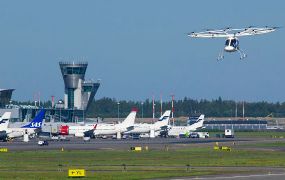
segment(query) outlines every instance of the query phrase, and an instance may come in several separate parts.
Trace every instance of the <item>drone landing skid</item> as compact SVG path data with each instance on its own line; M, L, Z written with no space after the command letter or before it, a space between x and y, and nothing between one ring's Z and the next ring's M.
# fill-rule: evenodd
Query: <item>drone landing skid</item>
M222 50L219 54L218 59L217 57L217 61L219 61L223 59L224 59L224 51Z
M238 53L239 51L240 57L241 60L247 57L247 53L246 55L245 52L243 50L239 49L237 49Z
M239 49L237 49L237 52L239 52L240 58L240 60L242 60L246 58L247 57L247 53L246 55L245 52L243 50ZM221 51L218 56L217 61L220 61L224 59L224 51Z

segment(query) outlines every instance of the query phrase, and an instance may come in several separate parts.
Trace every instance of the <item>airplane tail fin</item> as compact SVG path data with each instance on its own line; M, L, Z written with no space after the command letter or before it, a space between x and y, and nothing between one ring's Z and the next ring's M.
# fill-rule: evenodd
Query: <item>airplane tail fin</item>
M30 123L24 126L21 127L24 128L40 128L42 127L42 123L45 116L45 111L43 108Z
M126 127L133 126L135 121L137 110L136 108L132 108L132 110L128 116L126 118L121 124L121 125Z
M166 110L164 113L155 124L155 126L161 127L162 126L167 126L169 123L170 116L171 110Z
M0 131L5 130L8 128L9 121L11 117L11 112L5 112L0 119Z
M190 125L191 129L196 130L202 128L204 123L204 119L205 115L203 114L202 113L194 124Z
M205 115L203 114L201 114L197 120L197 122L199 122L203 124L204 123L204 119Z

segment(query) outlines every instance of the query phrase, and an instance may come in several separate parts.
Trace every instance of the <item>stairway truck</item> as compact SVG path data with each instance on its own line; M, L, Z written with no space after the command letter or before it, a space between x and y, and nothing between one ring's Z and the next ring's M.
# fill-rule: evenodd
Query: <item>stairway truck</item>
M225 138L234 138L234 129L225 129Z

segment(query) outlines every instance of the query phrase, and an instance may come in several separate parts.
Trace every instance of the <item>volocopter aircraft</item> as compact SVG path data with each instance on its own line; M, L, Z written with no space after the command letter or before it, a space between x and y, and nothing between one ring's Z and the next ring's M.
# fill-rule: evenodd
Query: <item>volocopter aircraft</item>
M208 30L200 32L194 32L188 33L188 37L189 36L193 38L226 38L225 45L224 49L221 51L217 59L218 60L222 60L224 57L224 52L239 52L240 56L240 59L243 59L247 57L247 56L244 51L240 49L238 36L239 37L244 36L248 36L259 35L272 32L276 30L276 29L280 27L255 27L249 26L251 27L238 29L227 27L229 28L213 30Z

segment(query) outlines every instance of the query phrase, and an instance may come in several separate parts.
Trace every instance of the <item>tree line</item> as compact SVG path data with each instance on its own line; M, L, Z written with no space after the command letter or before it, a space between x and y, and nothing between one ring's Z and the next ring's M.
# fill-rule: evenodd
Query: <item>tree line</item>
M174 100L174 117L189 116L198 115L202 113L209 117L235 117L237 114L237 117L243 117L243 105L244 107L244 113L246 117L265 117L269 116L274 117L285 117L285 102L279 103L281 102L272 103L264 101L258 102L238 102L231 100L222 100L221 96L218 99L208 100L205 99L197 100L185 97L184 99L178 100ZM153 114L152 107L152 100L148 99L144 101L131 101L121 100L119 101L114 98L103 97L103 98L93 101L90 106L86 113L88 117L98 117L107 118L105 117L115 118L119 116L122 117L126 117L134 106L138 109L137 117L151 118ZM160 112L161 106L159 101L155 101L155 117L160 117ZM166 101L162 103L163 111L167 110L171 110L172 101ZM34 102L29 101L27 102L14 101L13 104L24 105L34 105ZM41 106L47 108L51 108L51 101L41 102Z
M176 117L197 115L202 113L209 117L243 117L243 106L244 108L244 115L247 117L265 117L269 116L273 117L285 117L285 102L282 103L278 102L274 103L264 102L266 101L258 102L238 102L231 100L222 100L221 96L218 99L208 100L205 99L197 100L185 97L184 99L180 100L174 100L174 116ZM152 117L153 112L152 109L152 100L148 99L144 101L124 101L126 100L118 101L115 99L105 97L92 102L87 114L92 117L117 117L119 112L119 117L126 117L132 108L133 107L137 107L138 109L137 117L142 117L148 118ZM161 106L159 101L155 101L155 117L160 117L160 112ZM171 107L172 101L164 102L162 104L163 111L170 109L171 111Z

